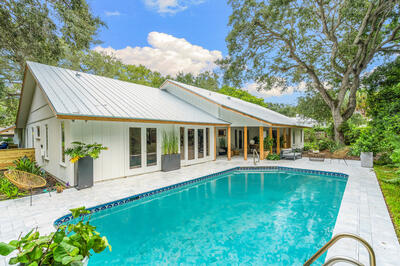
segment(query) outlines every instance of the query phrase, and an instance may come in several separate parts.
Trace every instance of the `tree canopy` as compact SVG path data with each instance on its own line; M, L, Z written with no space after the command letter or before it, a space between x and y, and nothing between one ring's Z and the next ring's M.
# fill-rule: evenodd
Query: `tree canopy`
M340 126L351 117L356 107L356 93L360 86L360 78L371 62L376 56L396 53L400 51L399 1L389 0L274 0L267 1L256 0L229 0L233 10L229 23L231 30L226 39L228 44L229 56L219 63L225 70L225 79L236 85L248 80L253 80L258 83L261 89L269 89L276 85L281 87L294 86L300 82L305 82L308 88L318 93L329 108L333 118L335 130L335 137L337 141L343 141L343 135L340 130Z

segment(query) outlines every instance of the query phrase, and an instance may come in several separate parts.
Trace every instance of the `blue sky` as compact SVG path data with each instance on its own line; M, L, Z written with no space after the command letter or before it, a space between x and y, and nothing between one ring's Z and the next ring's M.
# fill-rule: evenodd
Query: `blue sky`
M228 22L231 9L226 0L134 0L130 1L116 0L88 0L94 13L102 18L107 23L107 28L103 28L99 33L99 39L103 42L94 48L95 50L113 53L125 63L136 64L143 64L153 70L157 70L164 74L169 74L173 75L180 71L189 72L196 74L206 70L212 70L216 68L213 61L227 55L225 39L229 31ZM263 97L268 101L280 103L295 103L297 98L302 93L296 92L290 92L279 95L277 91L258 93L250 83L246 88L252 93L258 96Z

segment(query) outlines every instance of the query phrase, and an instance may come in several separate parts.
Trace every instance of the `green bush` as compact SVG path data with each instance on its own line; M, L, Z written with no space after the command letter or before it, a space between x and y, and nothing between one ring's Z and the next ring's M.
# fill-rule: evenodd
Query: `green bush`
M374 132L371 127L366 127L361 130L361 132L360 136L357 140L351 147L351 154L355 156L360 156L361 152L372 152L375 154L380 151L384 149L383 144L383 142L378 141L377 136L375 136Z
M274 154L270 153L270 155L269 153L266 159L269 160L280 160L280 155L278 154Z
M304 149L304 151L308 151L313 149L313 143L304 143L303 151Z
M91 213L83 207L74 209L70 209L74 218L83 217L77 224L61 225L56 232L53 232L48 235L40 236L37 228L32 230L26 235L8 243L0 242L0 255L7 256L14 251L18 251L15 257L10 258L9 264L38 265L82 265L82 260L86 257L92 256L91 250L95 253L100 253L108 247L111 252L111 246L109 245L106 237L101 237L99 233L94 230L97 228L89 224L89 219L84 223L84 215Z
M19 190L18 188L7 179L0 176L0 194L1 194L5 195L7 199L10 199L15 198L19 196L25 195L25 193L20 191Z
M15 166L9 167L9 169L13 169L28 172L36 175L43 176L44 176L44 171L38 166L36 162L29 159L29 158L25 156L13 162Z
M325 138L318 141L318 150L328 150L332 152L338 149L338 144L333 140L329 138Z

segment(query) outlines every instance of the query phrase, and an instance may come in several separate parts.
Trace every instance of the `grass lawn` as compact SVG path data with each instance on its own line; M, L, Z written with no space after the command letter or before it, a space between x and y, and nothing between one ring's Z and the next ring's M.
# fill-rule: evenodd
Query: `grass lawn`
M400 242L400 184L391 184L381 181L384 180L393 179L399 177L395 173L399 168L392 168L385 166L374 166L374 169L377 175L380 185L382 191L389 209L392 220L395 226L395 230L398 238Z

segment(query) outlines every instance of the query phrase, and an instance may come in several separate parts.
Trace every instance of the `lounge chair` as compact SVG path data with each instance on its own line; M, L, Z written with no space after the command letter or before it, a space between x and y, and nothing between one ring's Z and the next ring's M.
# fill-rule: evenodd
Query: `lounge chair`
M282 149L280 155L281 159L289 159L294 160L303 158L302 157L302 153L297 151L296 149Z

